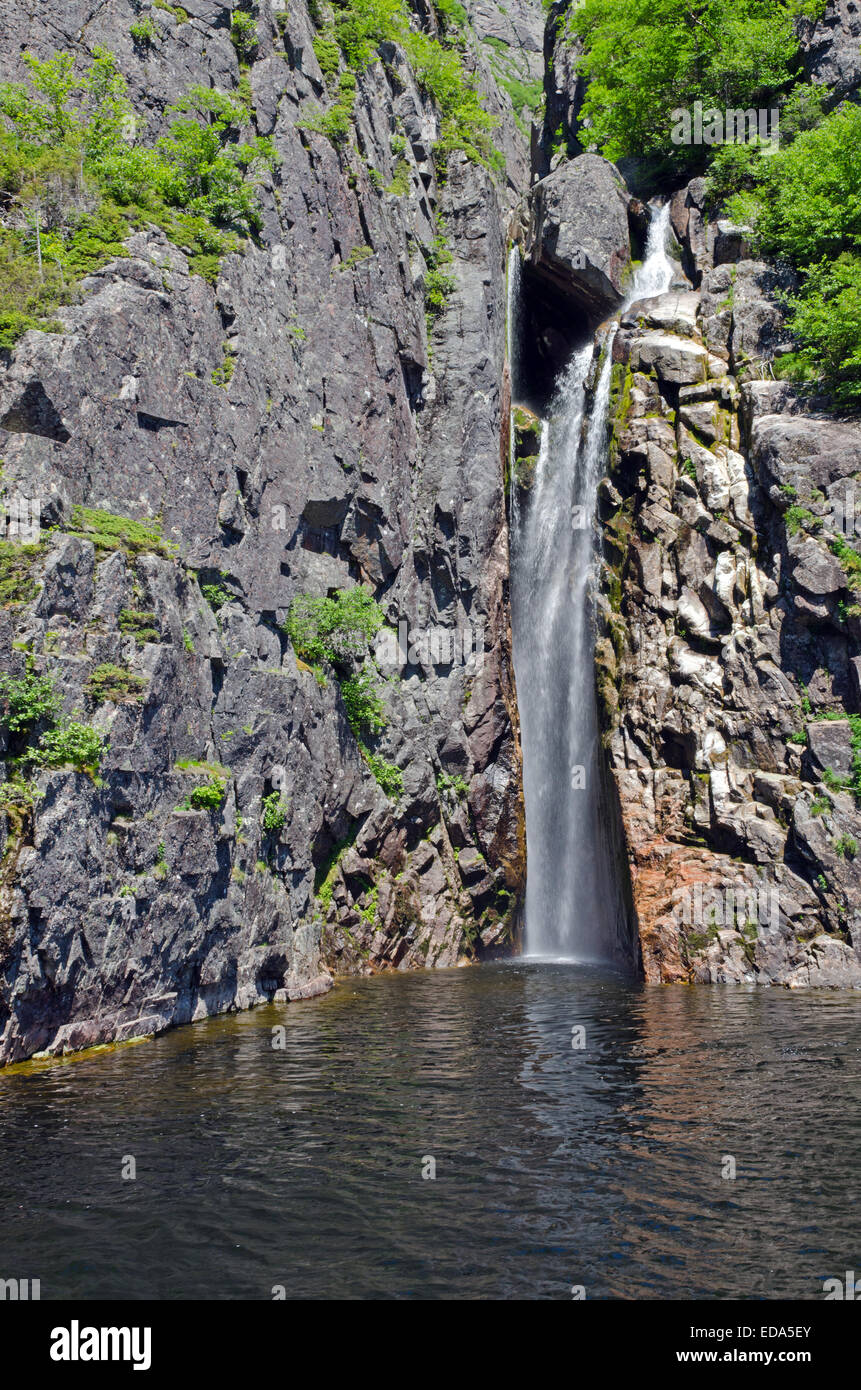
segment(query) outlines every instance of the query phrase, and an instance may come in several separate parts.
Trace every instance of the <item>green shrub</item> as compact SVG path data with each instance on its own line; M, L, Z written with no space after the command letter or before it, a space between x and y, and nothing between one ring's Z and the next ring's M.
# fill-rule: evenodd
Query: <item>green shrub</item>
M98 768L105 749L105 736L90 726L74 721L69 721L58 727L47 731L41 736L38 747L33 751L32 758L37 765L53 768L70 765L94 775Z
M392 179L386 190L391 196L404 197L409 195L411 188L410 167L406 159L400 157L397 161Z
M801 379L822 378L831 389L836 400L849 405L861 401L861 257L843 252L834 263L824 262L810 269L801 293L789 300L791 330L802 346L800 352L794 356L794 364L801 368Z
M861 108L847 102L830 113L813 129L800 133L793 142L758 163L758 189L763 202L756 233L763 252L774 257L785 257L798 266L818 265L825 260L835 260L842 252L861 250L861 170L857 156L861 137Z
M86 682L86 692L93 702L97 704L107 701L116 704L141 700L143 691L147 684L146 679L134 674L126 669L109 663L105 663L95 668Z
M313 38L313 49L324 77L331 77L337 75L340 67L340 49L338 44L333 38L320 35Z
M124 252L122 243L134 226L154 221L188 254L193 269L216 279L220 257L241 246L238 233L257 231L261 223L255 188L262 171L275 161L274 148L269 140L239 138L249 119L247 106L220 92L197 85L169 109L169 130L151 146L134 143L135 117L113 54L96 46L88 69L76 73L72 54L61 52L44 61L25 53L29 83L0 83L0 195L16 212L14 224L0 229L0 345L11 347L28 328L62 331L52 311L74 298L78 278Z
M363 748L365 758L372 774L387 796L396 799L403 793L403 773L396 765L387 763L382 757L371 753Z
M789 262L801 276L798 293L785 295L789 327L798 342L798 350L778 360L775 369L777 376L793 380L821 379L838 403L853 405L861 399L861 165L857 153L861 143L861 108L848 101L823 117L818 93L804 101L802 88L789 108L794 121L794 138L767 157L753 147L725 147L714 156L709 199L716 208L723 200L732 216L743 216L754 228L757 253Z
M788 534L794 536L802 529L808 532L818 530L822 524L822 520L809 510L799 505L791 505L784 515L784 521Z
M192 789L182 803L182 809L191 810L211 810L218 809L222 804L226 790L226 781L214 776L207 782Z
M0 701L3 705L2 719L11 733L20 733L30 729L42 720L54 721L60 707L60 698L53 678L48 675L38 675L28 670L22 677L16 678L6 674L0 675Z
M848 835L843 835L834 842L834 848L839 857L854 859L857 853L858 846L856 840L852 837Z
M341 693L348 721L353 732L358 740L367 735L382 732L386 726L382 702L379 696L373 674L365 668L359 674L341 683Z
M171 558L176 547L162 537L160 523L156 520L141 522L99 509L74 506L68 533L90 540L98 550L112 551L121 550L133 556L149 552Z
M452 776L443 771L438 774L436 781L438 793L442 795L447 791L452 791L458 798L465 798L469 792L469 783L460 775Z
M370 640L378 633L384 622L382 610L369 593L359 585L349 589L337 590L332 597L319 598L308 594L298 595L292 602L284 628L298 657L311 665L324 661L337 665L364 653Z
M223 586L212 583L201 583L200 588L203 596L212 609L217 613L223 606L235 600L235 596Z
M403 37L403 42L418 83L431 97L441 116L440 137L433 153L439 172L444 172L445 157L450 151L460 150L471 160L498 170L504 168L504 157L492 144L492 134L498 123L496 118L483 108L475 80L466 74L457 51L447 47L423 32L410 32Z
M412 27L412 13L404 0L347 0L336 7L333 26L313 42L322 70L331 78L337 70L335 45L354 74L367 68L376 58L381 42L398 42L404 49L420 87L431 97L440 115L440 136L434 154L441 167L449 150L460 149L471 159L498 169L504 166L504 157L494 148L491 137L498 121L483 108L475 79L466 72L459 53L445 33L441 39ZM348 104L343 100L328 113L305 122L306 128L319 130L339 145L347 139L352 111L352 96ZM456 0L443 0L444 28L457 33L464 12Z
M852 546L841 536L834 536L829 539L829 548L840 562L846 573L847 587L854 590L861 588L861 556L856 549Z
M230 31L230 37L240 63L249 63L254 57L260 44L256 25L252 16L241 10L235 10L231 16Z
M153 0L153 7L173 15L179 25L188 21L190 17L189 13L180 5L172 5L165 0Z
M342 262L341 266L341 270L347 270L352 269L374 255L373 247L363 244L353 248Z
M453 260L451 251L443 235L439 235L434 239L431 249L426 253L427 263L424 294L426 314L429 328L433 321L445 308L452 293L456 286L456 279L445 269Z
M31 601L38 592L38 584L31 574L33 563L43 554L43 547L38 544L20 545L11 541L0 541L0 606L6 607L17 606Z
M227 387L232 379L234 373L236 361L236 353L226 341L222 346L222 363L211 371L211 384Z
M30 820L36 803L43 795L34 782L26 780L17 774L12 774L0 786L0 810L5 814L7 821L7 832L10 839L17 840L22 836L26 826Z
M226 779L230 777L230 769L217 762L198 760L186 758L177 760L174 766L177 771L196 771L207 772L219 778Z
M156 625L156 616L154 612L131 609L122 609L118 616L118 625L121 631L134 637L137 646L141 647L150 642L157 642L161 641L161 635Z
M305 116L300 124L302 128L322 134L336 147L345 144L350 134L354 104L350 102L338 102L327 110Z
M145 16L131 23L129 30L130 35L135 42L143 47L148 47L154 44L158 36L157 28L149 17Z
M280 831L284 825L289 804L276 790L262 798L262 824L265 831L271 833Z

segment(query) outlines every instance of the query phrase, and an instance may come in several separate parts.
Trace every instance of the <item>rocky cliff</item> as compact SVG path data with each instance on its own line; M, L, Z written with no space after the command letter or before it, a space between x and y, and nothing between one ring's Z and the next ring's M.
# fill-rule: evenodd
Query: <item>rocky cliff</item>
M194 85L244 97L249 139L268 138L276 155L258 187L259 228L207 275L163 229L142 219L117 254L85 277L48 332L28 331L2 354L0 397L4 498L37 499L43 528L37 545L3 552L2 666L14 683L48 676L62 703L52 723L95 730L105 745L100 765L27 766L22 734L4 725L8 756L0 914L0 1061L133 1036L257 1001L299 998L329 987L333 973L460 962L503 947L515 938L525 870L517 718L510 663L504 490L505 227L511 201L529 182L523 115L512 104L511 65L540 70L541 18L537 5L481 6L462 16L457 46L496 124L497 170L459 150L435 152L444 116L394 41L355 74L323 43L333 12L301 1L234 8L215 0L169 5L9 3L1 23L11 79L27 78L24 54L72 53L79 68L103 48L114 55L138 122L137 139L152 145L168 125L167 106ZM342 595L359 584L372 596L379 616L342 667L302 660L286 631L294 601ZM373 691L365 728L349 715L350 674ZM420 3L408 18L416 33L439 34L436 12ZM354 95L347 133L325 121L346 91Z

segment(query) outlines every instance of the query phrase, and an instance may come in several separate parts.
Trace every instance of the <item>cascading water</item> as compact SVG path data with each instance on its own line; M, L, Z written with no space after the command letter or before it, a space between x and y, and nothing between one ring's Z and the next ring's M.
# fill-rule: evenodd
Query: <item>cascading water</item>
M610 838L601 819L601 773L594 680L594 626L592 598L597 556L594 516L598 483L605 470L608 413L616 321L575 354L561 375L543 431L533 486L522 516L512 510L512 610L515 666L522 733L527 850L525 949L529 955L587 962L619 957L619 892L611 864ZM669 213L668 205L653 212L644 259L625 304L667 292L674 270L665 250ZM588 413L586 386L596 351L603 354Z

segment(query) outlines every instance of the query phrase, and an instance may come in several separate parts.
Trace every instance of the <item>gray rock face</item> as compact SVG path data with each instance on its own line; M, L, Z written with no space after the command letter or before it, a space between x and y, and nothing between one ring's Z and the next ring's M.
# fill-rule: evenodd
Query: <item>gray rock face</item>
M503 492L504 223L528 176L528 150L509 101L479 49L469 59L503 123L498 138L509 164L502 181L455 153L441 187L429 152L437 117L395 46L358 78L353 136L344 153L300 125L308 105L327 100L305 5L291 3L282 33L267 2L256 11L260 47L249 72L258 132L272 137L281 162L260 191L264 227L258 243L224 259L215 287L191 272L185 256L155 227L134 234L124 256L85 281L81 303L61 311L63 334L27 333L0 368L0 429L6 490L42 499L43 543L31 562L32 596L1 615L2 666L21 673L24 650L57 680L65 711L98 727L110 741L97 781L66 769L39 773L40 799L24 824L4 816L8 853L0 879L0 1062L150 1032L214 1012L321 991L338 972L453 964L512 943L524 878L520 759L508 629L506 521ZM228 32L230 8L211 0L189 0L187 23L153 10L161 37L145 57L131 43L129 6L113 0L99 7L9 4L3 17L7 51L111 48L153 135L163 128L166 105L194 81L231 91L241 76ZM368 741L371 754L400 772L402 793L386 794L351 731L336 679L321 684L293 651L283 626L296 594L323 595L359 582L376 596L405 649L379 681L387 727ZM108 549L72 523L76 504L159 525L170 547ZM454 291L429 331L425 315L426 254L442 229L451 248ZM188 793L214 776L225 784L220 806L194 810ZM105 664L124 671L126 685L99 699L89 678ZM511 20L517 31L540 33L540 8L522 2ZM261 803L274 791L282 795L283 826L266 830ZM465 881L454 852L481 855L483 876ZM407 165L408 194L386 193L400 158ZM215 613L200 586L212 583L228 592ZM121 614L144 613L140 642Z
M572 299L586 313L601 318L621 303L631 256L627 213L628 193L616 168L595 154L584 154L564 164L533 187L529 205L529 228L526 241L527 261L535 273L566 298Z
M831 89L832 101L855 94L861 82L861 6L857 0L828 0L824 15L816 22L800 16L796 22L805 72L810 80L824 85Z
M581 153L583 146L580 141L580 113L586 93L586 82L577 71L577 63L583 52L579 39L569 34L567 21L571 10L570 0L555 0L548 12L544 36L545 84L545 108L542 128L535 141L533 159L536 175L540 180L565 158Z

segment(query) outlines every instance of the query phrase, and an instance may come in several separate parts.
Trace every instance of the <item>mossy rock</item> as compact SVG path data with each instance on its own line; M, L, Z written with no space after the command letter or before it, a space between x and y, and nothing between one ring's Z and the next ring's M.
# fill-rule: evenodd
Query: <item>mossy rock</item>
M539 417L524 407L516 406L513 412L514 444L515 459L524 459L538 455L540 447L542 423Z
M535 454L523 457L515 457L513 474L515 483L521 490L528 491L533 487L539 455Z

